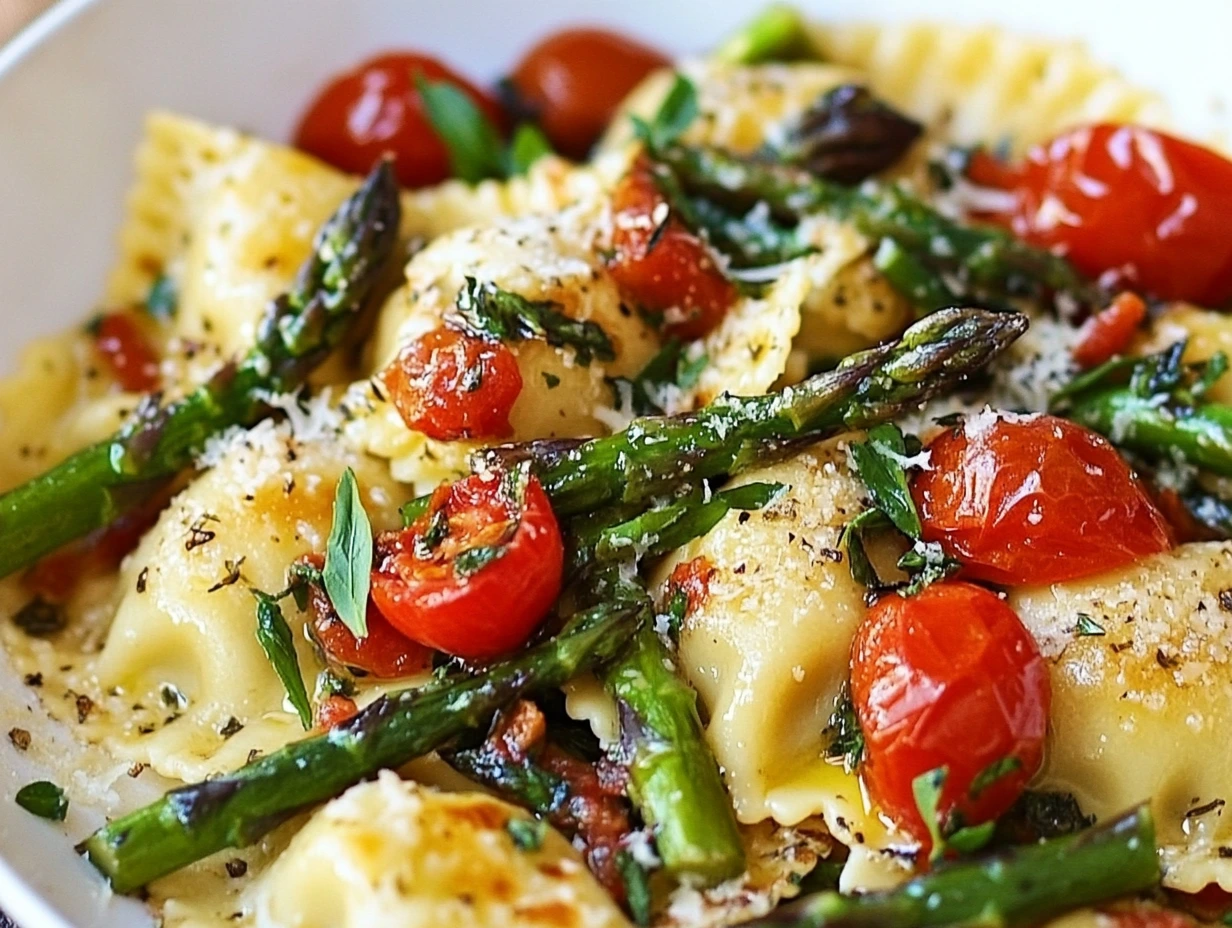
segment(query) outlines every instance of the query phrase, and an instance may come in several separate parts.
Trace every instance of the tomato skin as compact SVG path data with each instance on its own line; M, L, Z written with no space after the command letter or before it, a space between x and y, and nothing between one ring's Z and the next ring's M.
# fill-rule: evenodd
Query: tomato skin
M504 438L513 434L508 416L522 389L523 381L514 355L503 343L476 338L448 327L438 327L406 345L382 376L393 403L407 426L437 440Z
M1232 162L1205 148L1160 132L1118 124L1098 124L1070 130L1031 150L1018 168L997 167L987 158L974 159L969 172L975 182L1013 191L1017 201L1013 211L998 217L1019 236L1035 244L1061 250L1083 272L1094 277L1109 272L1164 299L1189 300L1206 306L1221 306L1232 300L1232 240L1226 235L1226 218L1232 211Z
M697 339L707 334L719 324L738 297L735 286L724 276L709 247L669 213L667 201L658 189L649 162L640 158L615 190L613 197L614 224L613 253L607 267L621 290L648 310L665 313L665 333L684 339Z
M354 700L346 696L338 694L333 694L322 700L316 708L316 723L317 727L326 731L330 730L349 721L358 714L358 708Z
M1147 314L1147 307L1140 297L1130 292L1123 292L1116 296L1109 306L1088 318L1080 330L1077 343L1072 353L1073 360L1082 368L1093 368L1126 351Z
M95 334L95 347L115 379L124 390L130 392L149 392L155 390L161 379L158 357L146 338L133 313L126 311L107 313L98 319Z
M866 740L862 773L874 799L901 828L921 842L926 855L932 843L913 796L913 779L940 767L948 768L937 809L942 819L973 825L994 819L1010 807L1042 763L1051 696L1049 671L1033 640L1011 609L995 593L968 583L950 581L933 584L914 596L885 595L869 610L853 641L850 692ZM1021 767L995 780L974 798L968 793L974 779L984 770L1008 757L1017 758Z
M964 563L963 576L1008 585L1058 582L1094 574L1131 563L1141 557L1170 549L1174 545L1169 525L1120 455L1104 438L1076 424L1055 417L981 413L956 429L947 429L929 444L930 469L918 474L911 487L923 524L925 540L939 542L947 553Z
M378 608L393 627L412 640L467 660L484 660L504 654L525 643L551 608L562 586L564 547L561 532L548 498L536 477L527 477L520 514L504 491L502 474L475 474L437 491L427 512L409 528L377 537L377 566L372 575L372 597ZM466 577L458 572L457 557L465 551L490 546L500 547L500 554ZM433 548L425 549L439 511L445 517L449 531Z
M623 99L652 71L670 65L670 59L654 49L615 32L593 28L572 28L555 33L542 40L526 53L509 78L519 102L533 113L556 150L575 159L583 159L606 128Z
M677 564L668 578L668 590L682 592L686 599L685 614L690 615L705 605L709 598L709 584L717 570L706 556L698 556L688 561Z
M428 186L448 179L452 173L447 148L435 133L427 117L414 80L417 74L431 81L448 81L467 93L485 115L502 128L505 121L502 110L494 98L433 57L410 51L383 54L362 62L353 69L336 76L319 91L303 115L294 136L294 145L341 170L353 174L367 174L384 155L393 154L396 175L403 186L411 188Z

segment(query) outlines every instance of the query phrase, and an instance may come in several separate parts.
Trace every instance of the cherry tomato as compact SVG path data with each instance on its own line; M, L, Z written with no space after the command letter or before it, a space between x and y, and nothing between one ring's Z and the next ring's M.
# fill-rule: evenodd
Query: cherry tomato
M431 666L432 651L398 633L369 600L367 611L367 636L360 640L343 624L324 588L315 583L308 585L312 635L329 658L348 667L355 668L380 679L392 679L410 676ZM319 554L302 559L320 569L325 561Z
M704 336L719 324L738 297L735 287L724 275L708 246L671 214L667 201L658 189L650 164L641 158L616 188L613 205L614 217L613 252L607 267L622 290L646 309L664 313L666 332L690 340Z
M448 151L431 126L416 87L417 74L430 81L448 81L464 91L488 118L503 128L505 118L496 100L432 57L412 52L400 52L377 56L334 78L319 92L302 117L295 134L295 144L299 148L348 173L365 174L386 154L394 155L396 175L403 186L414 188L435 184L447 179L451 173Z
M380 611L399 632L420 643L468 660L488 659L515 649L527 640L550 609L560 590L565 555L560 529L543 488L535 476L527 477L518 499L510 474L475 474L437 491L426 513L409 528L377 537L377 565L372 578L372 596Z
M1051 416L1019 416L986 412L970 418L960 427L945 431L929 444L930 468L916 476L911 489L922 519L925 540L940 542L947 553L964 563L964 576L1002 584L1051 583L1089 575L1133 563L1138 558L1169 549L1173 542L1167 522L1117 451L1102 437L1074 423Z
M122 311L105 314L98 320L95 332L95 348L105 362L115 379L124 390L130 392L150 392L157 387L161 379L158 358L131 312Z
M406 345L382 376L391 400L408 427L437 440L504 438L513 434L508 417L523 385L516 358L503 343L476 338L447 327L439 327Z
M1080 330L1077 343L1072 353L1073 360L1083 368L1095 367L1124 352L1130 345L1138 328L1147 317L1147 307L1140 297L1130 292L1122 292L1104 309L1088 318Z
M854 637L851 667L851 695L865 739L863 775L873 798L901 828L921 842L926 855L932 846L929 831L917 807L912 782L923 774L944 767L947 773L937 806L941 829L984 823L1006 812L1041 765L1051 697L1049 672L1032 638L1006 603L988 590L964 582L940 582L913 596L884 595L869 611Z
M1082 271L1094 277L1109 272L1164 299L1186 300L1217 307L1232 299L1232 239L1226 233L1226 218L1232 211L1232 162L1207 149L1160 132L1125 125L1101 124L1071 130L1030 151L1024 163L1014 169L998 166L986 157L974 159L969 173L975 182L1010 190L1016 195L1014 210L1000 217L1016 234L1037 245L1059 248Z
M682 562L673 569L668 581L668 590L682 592L686 598L685 614L688 615L703 607L709 598L709 584L716 571L709 559L704 556L698 556L686 562Z
M620 34L596 28L577 28L560 31L542 40L528 52L514 70L509 80L520 104L532 112L555 148L563 154L578 159L583 158L606 128L623 99L651 72L669 65L671 61L658 51Z
M327 731L347 722L358 714L358 708L355 702L347 696L334 694L324 698L318 705L316 709L316 723L317 727Z
M1100 910L1098 922L1111 928L1198 928L1199 923L1193 918L1181 912L1146 903L1132 903L1124 907Z

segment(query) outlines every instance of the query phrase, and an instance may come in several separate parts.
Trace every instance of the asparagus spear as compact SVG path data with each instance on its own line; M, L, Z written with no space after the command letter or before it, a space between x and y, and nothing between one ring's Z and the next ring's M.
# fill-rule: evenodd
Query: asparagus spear
M623 601L594 607L578 615L559 636L470 678L445 680L382 697L349 722L325 734L296 742L222 777L174 790L158 801L113 822L93 834L81 846L86 856L110 881L116 892L126 893L226 847L247 847L298 811L335 796L353 784L441 747L457 736L486 727L493 713L530 691L560 686L581 670L614 657L640 626L643 604Z
M1159 879L1153 823L1148 807L1144 805L1103 825L1067 837L1010 849L979 859L944 865L893 890L854 897L829 891L806 898L748 924L760 928L926 928L936 926L981 924L1001 928L1040 923L1068 910L1108 900L1155 886Z
M748 65L771 61L783 61L805 59L817 57L814 45L808 33L807 24L798 11L785 4L775 4L768 7L755 18L722 43L712 56L713 61L736 65Z
M270 303L260 324L255 343L244 358L225 366L185 398L163 406L157 393L147 398L121 432L76 454L40 476L0 496L0 576L10 574L60 546L106 524L147 497L168 478L190 465L209 437L233 425L249 426L268 414L266 395L294 390L343 338L378 279L383 266L394 251L400 218L397 183L388 164L383 162L318 231L310 258L303 265L291 289Z
M622 433L581 443L533 442L479 451L473 467L498 467L529 458L559 516L571 516L615 503L640 504L670 491L679 484L737 472L771 454L780 443L802 438L817 439L846 429L868 427L915 407L983 367L1027 329L1027 319L1018 313L996 313L975 309L948 309L933 314L912 325L898 341L850 356L832 371L821 373L779 393L748 397L724 396L700 410L676 416L639 418Z

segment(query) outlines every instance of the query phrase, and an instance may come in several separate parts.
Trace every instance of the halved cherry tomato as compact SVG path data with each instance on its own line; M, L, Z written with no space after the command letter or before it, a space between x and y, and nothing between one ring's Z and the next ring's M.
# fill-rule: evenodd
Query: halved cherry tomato
M533 114L556 149L567 156L579 159L585 156L611 120L618 106L646 75L669 64L670 60L658 51L620 34L597 28L573 28L552 34L535 45L521 60L509 78L518 102Z
M358 713L358 708L353 699L337 693L324 698L318 705L316 709L316 724L318 728L328 731L354 718Z
M1117 295L1109 306L1088 318L1083 324L1078 336L1078 341L1072 353L1073 360L1083 368L1095 367L1124 352L1130 345L1138 328L1147 317L1147 307L1141 298L1134 293L1126 291Z
M439 327L416 339L406 346L382 376L393 403L408 427L437 440L503 438L512 435L509 414L522 389L523 381L514 355L503 343L476 338L447 327Z
M1010 190L1017 195L1014 210L998 217L1018 235L1038 245L1059 248L1082 271L1094 277L1110 272L1130 286L1140 287L1164 299L1188 300L1215 307L1232 300L1232 238L1226 234L1226 218L1232 211L1232 162L1208 149L1157 131L1122 125L1100 124L1071 130L1031 150L1022 165L1007 169L986 156L974 158L968 172L975 182Z
M717 326L737 299L737 291L721 270L710 248L671 214L669 205L657 186L650 163L640 158L614 191L614 219L613 252L607 267L622 290L646 309L664 313L666 332L688 340L702 337Z
M683 592L686 598L685 614L691 614L705 605L709 597L709 583L717 570L706 556L699 556L675 566L668 580L668 590Z
M505 118L496 100L436 59L413 51L379 55L334 78L318 93L302 117L294 137L297 147L346 172L365 175L385 154L393 154L396 173L401 185L412 188L431 185L447 179L451 173L448 151L430 124L416 86L417 74L430 81L447 81L465 92L486 116L503 128Z
M565 553L560 530L548 498L537 478L529 476L519 490L514 474L475 474L437 491L428 509L410 528L377 537L377 565L372 578L372 597L378 608L394 627L412 640L465 659L481 661L507 652L525 643L546 615L560 591Z
M855 635L851 661L851 695L865 740L863 775L873 798L897 825L922 843L925 854L931 849L930 833L915 802L913 780L943 766L947 771L937 807L941 832L990 821L1006 811L1041 765L1051 697L1049 671L1032 638L1005 602L986 589L963 582L940 582L911 597L886 594L870 610Z
M392 679L410 676L431 667L432 651L395 630L370 600L367 609L367 637L358 640L341 620L324 588L315 583L309 585L309 603L311 615L311 633L329 658L348 667L357 669L380 679ZM325 561L320 555L312 555L302 560L320 569Z
M1110 928L1198 928L1199 924L1197 920L1190 916L1181 912L1144 902L1134 902L1118 908L1103 909L1099 911L1099 923Z
M1123 459L1106 439L1076 424L1051 416L1019 416L986 412L969 418L962 426L946 430L928 445L930 467L915 478L911 490L920 512L926 540L940 542L947 553L964 563L964 576L1004 584L1051 583L1098 573L1129 564L1141 557L1170 549L1174 542L1167 522Z
M160 379L159 360L131 312L121 311L107 314L98 319L95 331L95 348L104 360L115 379L126 392L150 392L158 386Z

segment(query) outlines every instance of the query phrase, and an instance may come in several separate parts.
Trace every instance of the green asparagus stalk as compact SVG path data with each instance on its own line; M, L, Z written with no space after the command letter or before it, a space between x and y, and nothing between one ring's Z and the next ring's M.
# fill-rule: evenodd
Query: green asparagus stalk
M249 846L295 813L328 799L385 768L396 767L447 744L458 736L485 728L493 714L528 692L560 686L582 670L611 659L624 648L641 623L644 610L642 603L622 601L594 607L578 615L558 637L466 679L447 679L380 698L347 723L323 735L296 742L224 776L174 790L156 802L108 824L86 840L80 848L119 893L127 893L224 848Z
M383 162L317 233L311 257L302 267L291 290L271 302L259 327L254 345L242 359L224 366L205 383L184 398L163 406L157 394L147 397L126 426L114 436L81 451L40 476L0 496L0 576L11 574L64 544L105 525L146 498L167 479L190 465L210 437L233 425L249 426L269 413L266 396L296 389L342 339L373 289L396 244L400 215L397 185L389 165Z
M799 12L790 6L783 4L775 4L768 7L753 20L723 42L712 55L712 60L732 65L748 65L771 61L797 60L817 57L816 50L808 33L807 24Z
M729 798L725 790L716 761L707 744L696 705L697 693L677 674L672 657L655 630L644 626L623 656L604 670L603 681L620 708L622 742L630 754L630 795L654 832L657 852L667 873L689 882L713 885L741 874L746 868L744 849Z
M1155 886L1159 879L1153 821L1145 805L1118 818L1075 835L1011 849L981 858L942 866L895 889L858 896L827 892L807 897L748 925L758 928L929 928L933 926L976 925L1004 928L1045 922L1051 917L1082 906L1103 902Z
M1001 229L969 227L949 219L897 186L850 187L824 180L800 168L732 155L711 147L669 144L651 147L650 157L671 169L687 192L705 197L730 209L750 209L761 201L778 219L795 222L810 214L826 212L853 222L860 231L874 239L891 238L904 248L962 274L976 284L1012 292L1034 285L1071 293L1090 300L1097 297L1091 286L1067 261L1047 251L1027 245Z
M616 503L637 504L666 494L678 485L737 472L765 458L783 443L798 439L817 439L848 429L869 427L914 408L980 369L1022 334L1028 325L1025 317L1016 313L997 313L974 309L948 309L916 322L895 342L847 357L839 366L777 393L750 397L723 396L700 410L675 416L638 418L622 433L577 444L553 442L504 446L479 452L473 462L474 468L499 467L529 458L559 517L567 517Z

